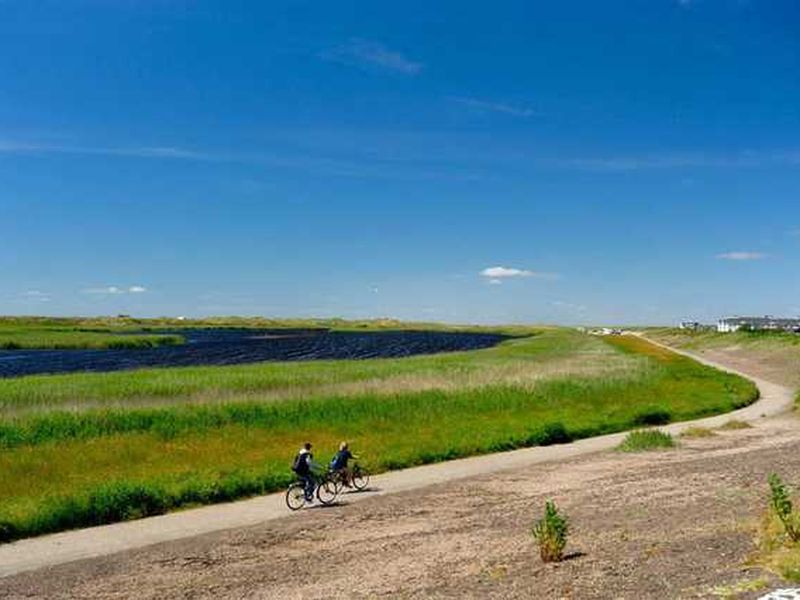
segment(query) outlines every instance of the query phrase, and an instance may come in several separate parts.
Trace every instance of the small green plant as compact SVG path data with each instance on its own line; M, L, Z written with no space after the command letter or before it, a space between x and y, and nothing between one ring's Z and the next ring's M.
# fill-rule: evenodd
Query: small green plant
M717 429L724 430L733 430L748 429L753 427L746 422L734 419L731 419Z
M713 431L707 428L703 427L698 427L690 427L681 433L681 437L686 438L690 438L695 439L712 437L716 435Z
M564 549L566 545L569 526L567 517L559 512L558 508L552 500L548 500L545 505L545 512L543 518L536 521L532 529L532 534L538 545L541 558L544 562L558 562L563 560Z
M800 542L800 528L798 528L797 517L794 513L793 504L786 486L781 479L776 473L771 473L768 478L768 482L770 487L770 503L771 507L783 526L785 532L788 538L794 543Z
M675 442L670 434L654 429L648 430L639 430L630 432L617 449L623 452L634 452L670 448L675 447Z
M714 587L710 592L716 597L726 599L734 599L740 597L740 595L749 592L755 592L769 588L769 580L763 576L757 579L741 581L730 585L718 586Z

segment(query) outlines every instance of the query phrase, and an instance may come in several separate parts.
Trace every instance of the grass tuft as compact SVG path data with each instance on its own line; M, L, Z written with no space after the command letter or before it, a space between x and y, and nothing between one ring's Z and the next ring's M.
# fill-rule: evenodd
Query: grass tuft
M635 452L673 448L676 445L671 435L659 430L637 430L629 433L617 449L622 452Z
M683 431L680 435L681 437L686 438L696 439L707 438L716 436L716 434L710 429L703 427L690 427Z
M736 419L732 419L717 428L719 430L736 430L749 429L753 426L746 422Z

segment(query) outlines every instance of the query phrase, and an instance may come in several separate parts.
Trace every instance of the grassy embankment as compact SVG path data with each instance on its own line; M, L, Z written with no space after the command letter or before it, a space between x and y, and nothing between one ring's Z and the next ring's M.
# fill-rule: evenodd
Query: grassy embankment
M718 358L733 365L740 364L744 367L749 367L759 376L783 385L800 388L800 335L780 332L749 332L721 333L710 331L690 332L672 328L653 328L646 331L646 335L657 341L676 347Z
M748 381L707 368L635 338L594 338L566 330L543 330L487 350L399 359L152 370L138 372L27 377L0 381L1 417L0 430L0 536L8 539L153 514L183 506L220 501L280 489L292 479L287 465L300 442L311 438L324 461L341 439L348 439L373 470L377 471L526 446L561 442L669 420L682 420L732 410L753 401L758 393Z
M0 318L0 350L27 349L108 349L143 348L181 344L183 340L182 336L145 333L139 333L135 328L127 327L112 328L98 323L83 323L79 320L71 319L5 318Z

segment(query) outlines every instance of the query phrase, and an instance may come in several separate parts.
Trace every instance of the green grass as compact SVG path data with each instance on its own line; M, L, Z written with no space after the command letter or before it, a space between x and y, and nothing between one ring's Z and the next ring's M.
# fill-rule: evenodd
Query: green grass
M95 320L67 319L48 319L32 317L0 317L0 350L29 349L108 349L143 348L181 344L184 340L181 335L149 333L130 324L120 325L113 327L106 322Z
M671 435L665 432L658 430L637 430L629 433L624 440L618 447L618 450L622 452L637 452L664 449L669 449L675 447L675 442Z
M313 440L319 459L327 460L341 440L346 438L374 472L495 451L561 442L637 427L650 422L678 421L733 410L754 401L758 393L749 382L665 351L636 338L597 338L552 328L484 350L404 359L256 365L20 378L0 381L5 416L0 423L0 536L13 539L80 526L108 522L282 489L292 478L288 466L300 442Z
M0 329L0 350L29 349L108 349L149 348L168 345L177 345L183 343L183 338L178 335L148 334L129 334L123 335L97 331L77 331L48 329L15 331L7 329Z

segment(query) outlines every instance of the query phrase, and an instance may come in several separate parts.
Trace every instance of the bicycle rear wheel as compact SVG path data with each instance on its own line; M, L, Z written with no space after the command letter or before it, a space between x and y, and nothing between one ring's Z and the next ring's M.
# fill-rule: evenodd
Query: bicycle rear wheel
M317 497L322 504L326 505L330 505L336 500L338 493L336 484L330 479L326 477L318 486L316 492Z
M368 471L358 466L354 466L352 473L352 484L355 489L359 491L362 491L368 487L370 475Z
M288 508L294 511L301 509L306 504L304 485L300 482L295 482L288 487L285 498Z

